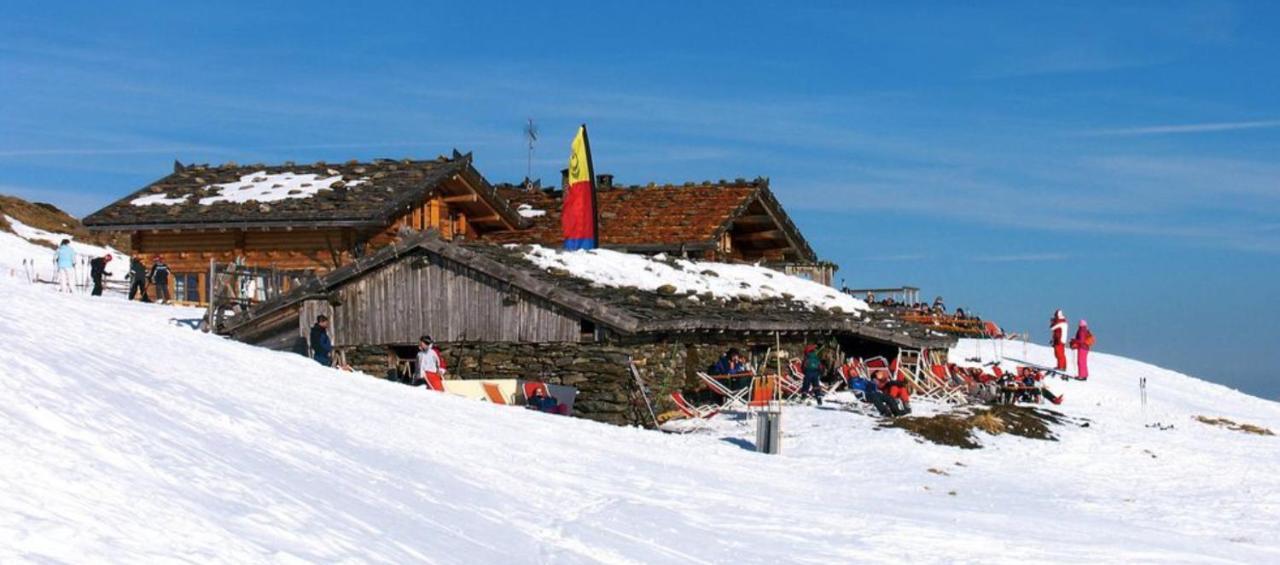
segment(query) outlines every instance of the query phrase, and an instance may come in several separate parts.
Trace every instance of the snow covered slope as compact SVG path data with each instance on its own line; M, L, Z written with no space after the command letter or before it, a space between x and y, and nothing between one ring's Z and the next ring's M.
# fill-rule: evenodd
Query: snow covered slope
M748 426L726 418L713 433L678 436L551 416L445 396L320 367L303 358L226 341L171 322L198 316L195 311L53 292L0 276L0 562L100 561L291 562L476 562L746 563L1119 561L1172 562L1276 562L1280 557L1274 526L1280 522L1280 438L1249 435L1194 422L1193 414L1215 414L1280 430L1280 406L1134 361L1099 354L1091 382L1056 385L1068 398L1062 409L1092 419L1090 428L1063 427L1058 443L1003 436L983 438L984 449L966 450L920 443L901 430L876 430L876 420L834 407L786 409L784 454L764 457L742 448ZM1135 378L1148 377L1152 400L1145 413L1137 400ZM1033 345L1025 355L1043 362L1048 353ZM980 349L978 342L964 343L966 357ZM1144 426L1156 421L1175 426L1164 431Z
M0 277L19 278L29 280L54 281L56 273L54 258L55 250L35 242L41 242L56 245L64 239L72 239L71 245L77 255L78 278L87 280L89 259L109 253L113 255L112 263L108 268L108 279L123 281L128 271L129 257L117 249L79 242L71 235L46 231L25 224L12 216L4 216L13 232L0 231ZM84 284L84 280L77 280L78 283Z

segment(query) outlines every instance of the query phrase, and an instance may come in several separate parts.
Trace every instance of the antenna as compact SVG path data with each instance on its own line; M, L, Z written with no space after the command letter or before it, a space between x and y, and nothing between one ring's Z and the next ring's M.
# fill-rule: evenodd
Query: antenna
M526 189L532 186L531 168L532 158L534 151L534 145L537 140L538 130L532 118L529 118L525 127L524 132L527 143L527 161L526 184Z

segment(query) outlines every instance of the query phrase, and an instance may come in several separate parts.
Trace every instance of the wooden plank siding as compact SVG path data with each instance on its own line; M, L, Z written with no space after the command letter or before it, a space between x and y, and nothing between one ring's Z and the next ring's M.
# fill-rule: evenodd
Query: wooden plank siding
M414 344L423 333L443 342L575 342L580 340L580 320L537 299L506 288L503 282L468 268L445 262L436 256L425 256L413 261L399 261L369 274L337 290L337 305L332 308L332 336L337 346L377 344ZM324 307L310 301L302 310L299 328L308 328Z

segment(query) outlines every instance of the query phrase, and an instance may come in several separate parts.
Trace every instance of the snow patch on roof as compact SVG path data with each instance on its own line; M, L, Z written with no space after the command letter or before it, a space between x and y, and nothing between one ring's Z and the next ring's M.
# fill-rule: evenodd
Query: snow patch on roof
M189 196L169 197L167 193L161 193L148 195L136 198L129 202L134 206L139 206L162 205L168 206L182 204L186 203L189 199Z
M350 187L365 183L367 179L344 181L340 174L324 177L312 173L298 174L287 172L269 174L264 170L244 175L237 182L213 184L209 188L218 190L218 195L201 198L198 203L205 205L221 202L243 203L249 201L270 202L296 198L310 198L321 190L333 188L334 184L342 181L346 187Z
M517 208L517 212L521 217L528 218L532 218L541 217L546 215L546 210L538 209L529 204L520 204Z
M525 258L543 269L563 269L573 276L591 281L601 286L619 288L623 287L654 291L665 285L672 285L678 294L710 294L716 298L753 300L778 298L795 300L815 309L839 309L852 313L869 309L865 302L824 285L758 265L736 264L678 259L672 261L661 255L650 257L602 249L586 251L563 251L535 245L524 254Z

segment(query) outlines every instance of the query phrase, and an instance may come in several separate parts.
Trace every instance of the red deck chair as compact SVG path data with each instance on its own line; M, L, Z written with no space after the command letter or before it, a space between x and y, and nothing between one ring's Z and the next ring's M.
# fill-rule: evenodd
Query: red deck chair
M707 426L709 420L719 413L719 408L710 405L702 406L696 406L687 401L684 397L682 393L677 391L670 395L677 408L687 419L693 423L693 427L688 431L693 431Z
M524 382L522 385L522 392L526 400L534 396L536 391L540 391L545 396L551 396L548 389L544 383L538 382Z
M485 382L482 385L488 401L494 404L503 405L507 405L509 404L502 394L500 389L497 384Z
M443 377L438 373L426 373L424 380L427 389L440 392L444 392Z

